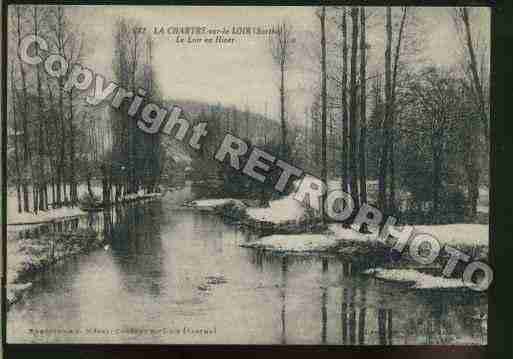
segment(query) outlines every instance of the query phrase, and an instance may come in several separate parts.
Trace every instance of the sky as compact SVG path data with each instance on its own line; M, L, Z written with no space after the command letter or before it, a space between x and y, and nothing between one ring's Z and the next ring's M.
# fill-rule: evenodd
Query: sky
M297 40L291 68L287 76L288 100L291 116L300 117L313 98L319 78L318 67L319 61L315 54L320 51L318 36L320 27L315 7L205 7L160 6L72 6L68 11L85 34L89 44L83 65L88 66L96 72L112 78L113 32L115 19L119 17L134 18L151 33L155 27L184 26L205 26L212 28L239 26L258 26L267 28L285 18L291 23ZM272 62L266 36L238 36L231 44L177 44L175 36L154 35L154 68L164 97L172 99L187 99L238 106L242 109L247 104L252 111L271 115L277 118L279 112L278 73ZM413 58L413 62L449 66L458 64L461 45L448 8L416 8L417 20L415 24L421 49ZM369 69L380 68L384 58L384 8L368 8L368 14L372 15L368 21ZM484 39L484 44L489 44L490 32L490 11L486 8L473 8L476 35ZM336 20L330 17L327 27L331 41L337 41ZM393 13L399 15L399 9L394 8ZM336 13L331 11L330 16Z

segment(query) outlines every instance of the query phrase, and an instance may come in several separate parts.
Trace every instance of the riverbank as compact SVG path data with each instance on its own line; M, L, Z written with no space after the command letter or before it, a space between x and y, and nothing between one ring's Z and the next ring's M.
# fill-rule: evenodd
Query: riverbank
M31 280L34 274L47 270L53 265L67 258L85 253L103 246L102 240L98 238L97 232L91 228L78 228L78 222L89 214L77 207L63 207L35 213L18 213L17 210L8 211L7 236L6 240L7 252L7 307L23 298L24 293L28 291L32 285ZM126 195L117 205L138 202L142 203L162 197L161 193L141 193ZM47 228L55 228L61 228L57 231ZM104 209L100 209L99 214Z
M25 212L9 211L8 209L7 216L7 226L13 226L30 225L46 223L58 220L69 219L74 217L86 215L88 213L77 207L62 207L60 208L50 209L47 211L38 211L37 214L33 212Z
M10 226L16 226L40 224L72 218L87 215L88 211L80 208L80 206L66 206L58 208L51 208L45 211L31 212L18 212L17 207L17 201L15 196L8 196L7 225ZM163 193L145 193L141 190L139 193L129 194L123 197L116 202L113 202L113 205L137 201L150 200L162 197ZM104 208L100 206L97 210L101 211Z
M390 236L384 241L378 240L378 232L363 234L358 232L356 228L347 228L337 222L325 226L290 195L269 203L268 207L254 207L246 205L244 201L230 198L220 199L208 199L186 202L185 206L198 210L211 212L222 216L230 222L246 226L261 236L257 239L240 246L278 253L287 253L307 255L332 254L348 258L354 261L363 262L371 269L367 274L381 280L406 283L416 289L454 289L469 288L459 279L442 277L442 272L450 256L442 250L440 256L430 265L421 265L412 258L408 251L408 245L401 254L391 250L396 240ZM429 234L437 239L441 247L450 246L468 255L471 261L478 260L487 261L489 248L488 225L478 224L456 223L443 225L426 225L406 226L404 230L412 229L413 234ZM461 275L463 270L462 266L457 266L454 275Z
M63 324L73 328L104 328L106 318L115 328L129 326L133 323L152 323L146 329L165 327L166 323L179 323L180 327L201 328L208 322L217 327L217 337L211 340L228 342L237 335L241 343L280 343L284 325L287 342L321 343L322 328L326 328L326 335L332 344L342 344L344 321L348 340L351 332L358 333L358 328L365 328L366 344L379 344L377 331L379 312L386 310L395 325L391 331L396 343L406 343L405 334L416 339L408 324L414 317L419 332L424 332L429 320L434 321L441 317L449 318L442 330L450 336L444 343L453 343L456 339L466 343L481 343L479 337L468 339L468 333L478 333L467 321L477 313L487 313L487 298L445 295L430 297L394 284L386 284L360 274L367 268L335 255L276 255L268 251L252 250L238 246L259 236L242 227L225 222L216 214L179 208L174 196L170 195L161 200L142 205L124 206L112 212L112 226L102 230L103 214L91 213L92 221L81 217L79 227L94 227L101 237L105 233L108 246L60 262L45 273L24 280L33 282L32 288L24 292L22 299L8 310L8 337L11 342L34 341L34 337L26 334L30 328L61 328ZM63 340L83 343L100 342L105 334L87 335L82 331L62 338L62 334L52 333L38 337L40 342L57 342ZM135 336L113 333L109 342L123 342ZM309 323L299 338L291 328L302 322ZM163 334L159 342L173 343L184 338ZM137 335L137 342L148 342L156 337L149 334ZM264 329L257 336L246 323L256 323ZM350 320L353 303L356 309L356 322ZM340 311L341 303L347 303L346 316ZM365 318L358 314L366 312ZM233 323L244 323L234 327Z
M253 248L282 253L290 253L306 255L333 254L341 256L357 262L361 262L370 269L364 273L380 280L405 284L414 290L468 290L468 285L461 280L464 267L460 262L451 278L442 277L443 270L451 256L443 250L436 260L428 265L419 264L411 256L407 245L401 254L392 250L396 240L390 237L384 242L377 239L377 233L367 234L362 234L352 229L344 228L338 224L331 224L326 232L322 234L280 235L264 236L255 241L243 245L244 247ZM471 261L487 261L489 248L488 243L488 226L469 224L451 224L447 225L415 226L414 233L426 233L436 237L442 248L448 245L468 255Z
M99 240L95 231L91 229L69 229L62 232L46 233L37 235L29 230L25 236L20 236L18 232L7 231L7 308L22 298L24 293L29 290L32 285L31 279L34 274L46 270L51 266L67 258L84 253L102 246L104 244Z
M394 269L372 268L362 272L365 274L384 281L397 283L408 286L409 288L419 290L460 290L471 289L477 286L472 283L466 283L460 278L450 278L435 276L412 269Z
M249 229L262 235L269 234L292 234L313 233L323 233L327 228L312 212L307 210L298 202L293 197L293 195L289 195L277 200L269 202L268 207L257 207L254 201L229 198L217 199L203 199L185 202L182 206L201 211L214 213L219 215L232 224L240 225Z

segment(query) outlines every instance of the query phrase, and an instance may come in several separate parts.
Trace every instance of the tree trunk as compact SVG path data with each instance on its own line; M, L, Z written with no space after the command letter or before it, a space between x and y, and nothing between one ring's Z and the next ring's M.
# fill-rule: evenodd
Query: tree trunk
M360 7L360 24L361 28L360 45L360 116L360 140L359 147L360 169L360 203L363 204L367 203L366 172L366 133L367 129L366 120L366 30L365 7Z
M397 82L398 68L402 41L406 19L408 8L403 6L402 10L402 14L398 36L397 44L395 49L393 71L391 89L391 101L389 109L390 127L390 153L389 157L390 173L390 184L389 205L389 209L392 213L396 210L395 171L395 153L394 149L395 137L395 124L396 114L395 110L396 94Z
M382 212L388 212L386 197L386 186L388 158L390 143L390 113L391 91L391 51L392 35L391 12L391 7L387 5L386 12L386 39L385 62L385 114L383 124L383 140L382 144L381 157L378 180L379 184L378 205Z
M50 165L50 185L52 192L52 208L55 207L56 201L56 181L58 165L57 164L57 155L54 150L54 147L51 146L50 135L50 125L52 125L51 131L52 129L53 133L51 134L56 135L58 132L57 121L53 115L48 118L46 129L46 136L47 142L46 146ZM49 99L50 108L54 107L53 94L47 74L46 81Z
M328 183L327 178L327 135L326 131L327 115L327 101L326 66L326 35L325 26L326 10L324 5L321 10L321 15L320 19L321 25L321 82L322 80L321 89L321 123L322 141L321 147L322 151L321 156L322 168L321 175L323 183L327 186ZM325 203L326 194L323 194L320 205L322 222L326 222L324 205ZM327 194L327 187L326 192Z
M470 91L466 91L464 94L465 105L460 113L460 117L461 121L464 121L465 126L464 127L465 131L463 134L464 138L465 158L465 169L467 180L467 185L468 203L467 216L470 221L475 221L477 216L477 203L479 195L479 170L477 161L478 157L478 145L475 140L478 136L479 130L478 125L472 114L473 103L467 102L470 99L472 99Z
M349 138L348 134L349 130L348 123L347 94L347 67L348 57L347 34L347 18L346 7L344 7L342 21L343 48L342 55L343 68L342 69L342 182L342 191L349 194L348 175L348 162L349 142Z
M39 127L37 139L38 143L38 151L37 176L38 177L36 189L38 192L38 204L39 210L45 210L47 206L45 204L45 189L46 187L44 169L44 130L44 125L42 109L42 95L40 71L39 64L36 67L37 93L38 117L37 122L38 120ZM34 14L33 18L34 24L34 32L35 36L38 36L38 20L37 7L34 5ZM36 46L36 54L38 53L38 49Z
M466 7L461 7L461 17L465 27L467 48L468 48L470 59L470 65L472 74L473 82L473 86L478 98L479 110L483 124L484 136L486 143L486 151L488 151L489 143L488 117L485 108L486 108L484 95L481 81L479 77L477 63L473 44L470 23L468 15L468 11Z
M64 116L63 93L63 83L60 77L58 81L59 89L59 116L61 131L61 140L62 138L60 149L60 159L58 167L58 197L57 199L59 206L62 205L61 192L61 186L64 193L63 201L67 203L66 192L66 185L64 179L65 153L65 140L66 136Z
M37 216L38 210L38 192L37 187L33 182L32 191L32 199L33 211Z
M280 111L281 133L281 156L286 157L286 150L287 144L286 140L287 134L285 114L285 66L283 61L280 67Z
M432 200L433 204L432 213L432 224L437 224L439 221L439 212L441 181L441 170L442 166L441 161L441 157L437 146L433 146L433 187ZM436 142L436 139L431 140Z
M70 146L69 153L70 171L69 175L70 181L70 201L74 206L78 201L78 194L76 181L75 176L76 176L75 171L75 138L73 124L74 115L73 110L73 92L71 89L68 94L70 106L69 119Z
M88 172L87 179L87 187L88 193L90 197L90 198L94 198L94 193L92 189L91 180L91 174L92 173Z
M14 128L14 143L15 151L16 185L17 196L18 208L18 213L22 213L22 205L21 188L20 183L21 177L20 164L18 140L18 134L17 115L16 111L17 107L16 105L17 97L17 91L14 84L14 64L11 64L11 82L12 104L12 112Z
M352 28L351 59L350 93L350 154L349 163L350 187L351 195L357 209L359 206L358 185L357 152L357 125L358 127L357 118L357 82L356 84L357 62L358 36L358 20L359 9L355 7L351 8Z
M22 114L23 144L23 178L22 182L24 209L25 213L30 211L29 204L28 172L30 167L31 158L29 146L28 131L28 99L26 79L26 74L20 54L17 52L22 82L23 103ZM18 49L20 46L22 37L21 28L21 17L20 6L16 6L17 27Z
M460 14L465 27L467 48L468 48L470 59L470 66L472 74L473 86L474 92L478 98L478 106L483 128L486 152L489 148L489 140L488 117L485 108L486 108L484 95L481 81L477 69L477 65L471 31L467 8L463 7ZM477 215L477 202L479 195L479 180L480 174L479 167L475 164L478 160L477 152L475 148L476 144L472 142L470 152L470 160L472 163L471 168L471 173L468 174L469 180L469 188L470 210L469 212L471 220L475 220ZM471 127L472 135L474 135L473 126L472 124Z

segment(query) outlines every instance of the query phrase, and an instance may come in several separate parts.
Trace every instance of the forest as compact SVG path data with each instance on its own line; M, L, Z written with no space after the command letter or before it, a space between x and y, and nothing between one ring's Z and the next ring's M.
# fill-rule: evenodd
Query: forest
M61 207L78 205L81 200L94 200L93 180L101 180L102 202L120 201L123 196L143 190L148 193L155 191L160 175L161 161L160 137L147 135L136 129L135 122L110 108L88 106L85 102L86 93L65 89L66 78L72 74L69 70L66 76L52 78L40 65L30 66L23 62L17 49L25 35L32 34L46 38L50 45L49 53L61 55L69 64L79 64L92 44L85 42L83 31L72 22L64 7L15 6L9 14L9 25L13 39L9 44L10 54L18 54L9 58L9 123L8 164L10 171L9 182L16 190L18 212L37 212ZM157 101L159 92L152 70L152 39L137 32L134 22L119 18L115 27L112 69L117 83L126 88L134 91L141 87L149 90L148 100ZM88 190L80 199L79 190L82 186Z
M320 178L333 189L332 183L351 195L357 206L367 203L376 206L385 214L393 215L407 223L422 223L487 222L486 215L478 215L479 190L488 192L489 142L489 116L487 44L473 25L476 15L471 8L448 8L461 48L456 67L413 61L422 50L420 35L422 18L420 9L409 7L388 7L381 9L361 7L322 7L314 12L318 20L318 33L311 34L313 41L297 44L293 25L287 19L276 25L277 33L269 38L269 54L272 58L279 84L275 96L279 97L279 128L273 127L270 138L263 139L255 129L248 130L235 111L231 117L239 127L219 124L218 115L213 109L207 116L215 129L229 131ZM287 88L287 76L295 57L307 55L320 65L315 70L319 81L312 85L315 101L305 108L303 119L288 113L293 97ZM219 171L224 175L225 191L232 195L262 198L264 203L276 196L272 189L272 178L262 185L225 166ZM372 43L367 34L369 28L374 32L382 26L384 30L384 51ZM369 54L379 58L369 67Z
M124 16L115 19L111 69L117 84L134 92L140 88L146 89L148 102L182 105L191 122L207 121L209 134L198 153L184 148L170 137L149 135L137 129L136 122L122 105L120 109L86 106L84 99L86 93L64 90L65 78L50 78L42 67L24 64L16 50L26 34L41 35L49 41L51 53L62 55L69 63L79 63L94 47L64 7L14 6L9 9L8 118L8 188L15 193L18 212L38 212L93 201L107 205L120 201L128 195L159 192L175 183L187 167L192 167L191 178L197 182L212 179L218 186L210 190L209 195L260 199L264 204L278 195L272 191L272 180L262 184L215 163L213 154L226 133L231 133L350 193L357 206L368 203L409 223L428 223L479 222L478 203L480 188L488 189L489 145L489 84L488 41L480 36L476 23L476 10L469 8L448 8L461 49L457 65L446 66L417 60L422 50L422 10L414 7L319 7L313 11L318 27L300 38L290 19L283 19L268 37L268 52L278 84L275 95L279 108L260 113L250 111L251 103L235 105L166 98L154 65L155 45L151 35L139 32L140 23ZM317 79L307 87L315 100L305 106L302 117L292 112L294 97L288 86L289 75L296 59L308 57L316 66L310 70ZM94 189L100 187L101 197Z

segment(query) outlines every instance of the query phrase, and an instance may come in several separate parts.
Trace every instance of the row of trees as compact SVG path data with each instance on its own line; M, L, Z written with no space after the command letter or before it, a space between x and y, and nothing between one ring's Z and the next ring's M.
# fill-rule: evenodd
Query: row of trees
M469 8L455 8L450 10L463 49L459 67L446 68L416 61L420 49L416 42L419 38L421 15L418 10L409 7L376 9L361 7L321 7L317 12L319 31L317 38L320 84L313 105L305 112L306 122L299 144L307 143L303 150L293 150L297 155L296 162L302 163L326 182L332 177L340 177L341 189L351 194L357 206L369 201L388 214L413 213L411 220L438 222L461 220L463 216L472 221L476 219L479 185L487 184L488 148L488 132L487 65L483 58L478 64L477 49L485 50L485 46L479 43L472 22L473 14ZM289 23L283 21L280 34L271 39L271 53L280 75L280 122L283 129L282 146L290 145L294 140L285 138L287 126L286 89L284 83L291 57L297 49L292 40L293 29ZM384 27L384 50L377 65L369 68L369 48L375 57L380 56L367 34L369 18L373 20L373 26Z
M90 43L86 39L74 17L73 9L60 6L20 6L9 8L9 42L8 97L9 105L8 128L8 147L9 185L15 187L19 212L40 211L67 205L76 205L79 201L81 184L85 184L90 199L99 200L93 190L92 179L102 179L103 202L119 201L125 194L135 193L142 188L149 192L157 190L161 164L160 138L148 135L135 128L135 119L127 115L127 105L123 103L122 111L99 107L87 107L84 100L85 94L74 90L66 91L65 86L74 64L81 63ZM136 32L136 23L122 19L116 22L113 61L114 79L121 86L134 91L142 87L148 92L147 101L160 101L159 92L152 69L152 43L150 38ZM17 51L22 39L29 34L45 37L49 45L49 52L62 56L69 65L66 75L57 78L49 76L41 64L33 66L24 63Z
M81 129L77 125L77 94L73 91L64 91L65 77L51 78L42 69L43 65L29 66L23 63L17 50L23 37L29 34L43 36L48 40L51 52L61 55L71 64L80 61L84 48L81 34L68 20L62 7L49 8L14 6L9 13L9 28L11 36L9 43L9 67L8 73L10 114L9 119L9 168L12 168L10 179L15 183L18 202L18 211L30 211L47 210L50 203L57 206L78 201L77 178L79 158L77 154Z
M271 180L263 184L250 178L241 172L230 167L228 159L223 165L217 162L214 157L225 135L229 133L242 139L250 146L256 146L270 153L277 155L284 152L286 157L290 149L290 145L284 148L280 145L283 140L283 127L265 115L252 113L246 105L244 110L240 110L233 106L227 107L220 105L197 104L193 106L185 104L184 107L190 115L192 123L201 122L208 122L208 133L198 153L192 153L193 159L192 167L195 169L191 175L194 182L193 189L198 196L207 197L227 196L258 199L265 203L275 195ZM289 137L294 138L297 131L293 126L287 130ZM249 152L242 158L242 162L248 159Z
M487 66L479 52L486 48L478 42L473 24L474 14L467 8L450 9L463 49L460 68L445 68L417 62L420 10L410 8L320 7L316 13L319 25L314 42L302 45L314 47L319 81L312 89L314 101L305 111L304 125L300 126L287 107L292 101L287 90L288 72L301 51L290 22L279 23L277 35L270 37L270 53L279 77L279 124L264 116L251 113L248 105L238 108L200 104L184 105L190 121L208 121L209 135L198 156L194 155L195 168L210 169L209 163L226 131L237 135L324 179L340 178L340 188L351 194L357 206L370 201L388 214L409 210L426 220L436 222L464 208L469 219L475 219L480 185L487 182L488 134ZM104 201L119 200L124 194L157 190L164 166L165 153L160 137L148 135L136 128L134 118L127 115L129 102L123 102L120 110L84 107L83 94L63 89L67 76L52 79L38 66L26 66L18 56L9 56L9 163L11 184L16 187L19 211L41 210L78 202L80 183L86 183L89 194L93 198L92 179L101 178ZM10 54L17 54L16 48L27 33L40 34L49 39L51 52L60 54L71 64L80 62L87 43L72 19L72 11L61 7L14 6L9 14ZM119 19L114 25L113 79L121 86L135 93L141 88L146 90L145 101L163 103L153 69L153 44L149 37L138 31L138 23L128 19ZM217 177L224 177L226 191L267 194L261 198L271 198L267 187L244 180L234 182L235 174L221 166L214 171ZM368 35L377 28L385 36Z
M137 193L142 187L147 192L151 192L157 189L160 177L161 163L160 137L148 134L138 129L133 116L128 115L130 102L124 101L118 109L111 109L110 116L113 125L112 132L113 139L112 148L112 160L108 169L104 172L103 177L109 179L103 182L107 198L110 198L110 191L113 184L116 188L115 199L119 198L124 194L130 194ZM116 83L135 94L139 94L139 88L144 90L145 102L162 103L162 98L155 77L152 65L153 54L151 37L138 31L140 27L136 22L121 18L115 23L113 68Z

